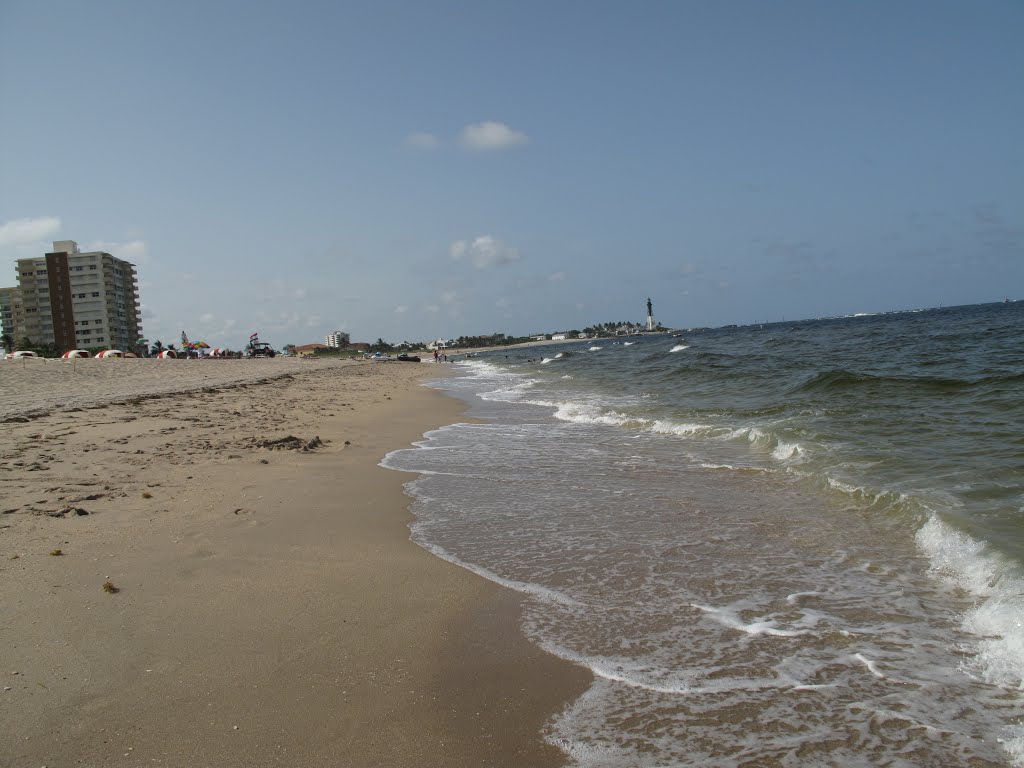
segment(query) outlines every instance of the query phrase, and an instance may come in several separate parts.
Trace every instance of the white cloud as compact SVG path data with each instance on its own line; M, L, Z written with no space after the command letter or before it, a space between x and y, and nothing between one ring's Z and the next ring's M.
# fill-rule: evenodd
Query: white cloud
M436 313L439 312L440 308L437 304L428 304L424 306L425 311L432 313Z
M566 276L565 272L559 271L552 274L548 276L548 280L552 282L557 282L564 281Z
M80 246L81 250L86 252L95 251L100 251L108 253L117 258L137 264L144 264L149 262L147 243L143 240L137 239L123 243L103 241L93 241Z
M49 240L61 228L61 220L57 217L39 217L37 218L16 219L0 224L0 247L23 245Z
M514 130L501 122L486 121L465 126L461 133L460 142L467 149L483 151L507 149L522 144L528 143L529 138L525 133Z
M481 269L517 261L521 258L518 250L506 245L489 235L485 235L475 238L470 245L463 241L456 241L449 249L452 260L459 261L466 257L476 268Z
M406 137L405 144L409 146L427 149L436 148L439 144L439 139L434 135L427 132L413 132Z
M199 321L204 324L207 324L213 321L215 317L212 313L206 313L200 316Z
M397 314L403 314L408 311L408 307L405 305L400 305L394 308L394 312Z
M506 297L501 297L495 302L495 306L499 308L506 308L510 306L512 302Z
M441 293L440 298L441 302L446 305L450 305L454 304L457 300L457 294L455 290L450 290Z

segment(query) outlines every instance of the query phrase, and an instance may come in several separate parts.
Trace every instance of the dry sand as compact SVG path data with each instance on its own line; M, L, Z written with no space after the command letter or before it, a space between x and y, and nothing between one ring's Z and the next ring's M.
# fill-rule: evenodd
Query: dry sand
M442 373L426 364L275 361L32 360L0 362L0 680L0 766L557 766L563 755L541 739L545 721L588 685L589 674L536 650L518 632L519 597L426 553L408 540L408 500L400 487L409 477L376 466L387 451L408 445L428 429L459 419L459 404L419 385L424 376ZM309 450L261 448L260 442L288 437L323 441Z

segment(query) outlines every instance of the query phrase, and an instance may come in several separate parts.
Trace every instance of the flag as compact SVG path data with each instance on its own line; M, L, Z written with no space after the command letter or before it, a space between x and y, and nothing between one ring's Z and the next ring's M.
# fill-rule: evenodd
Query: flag
M258 332L255 332L250 335L249 340L252 341L256 340L258 337Z

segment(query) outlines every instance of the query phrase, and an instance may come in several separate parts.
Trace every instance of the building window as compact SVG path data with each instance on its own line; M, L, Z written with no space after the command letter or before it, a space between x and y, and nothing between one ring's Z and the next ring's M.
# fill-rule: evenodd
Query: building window
M92 297L99 297L101 293L97 292L92 292ZM84 299L84 294L82 296Z
M97 340L96 338L97 343L101 343L104 342L104 337L97 337Z
M93 265L89 265L89 269L92 270L96 270L97 268L97 267L94 263Z

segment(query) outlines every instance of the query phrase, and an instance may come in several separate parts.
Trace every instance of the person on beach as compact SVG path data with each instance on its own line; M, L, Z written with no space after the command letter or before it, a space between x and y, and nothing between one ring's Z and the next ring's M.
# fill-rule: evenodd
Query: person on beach
M436 348L435 348L433 352L434 362L437 363L439 358L439 354Z

